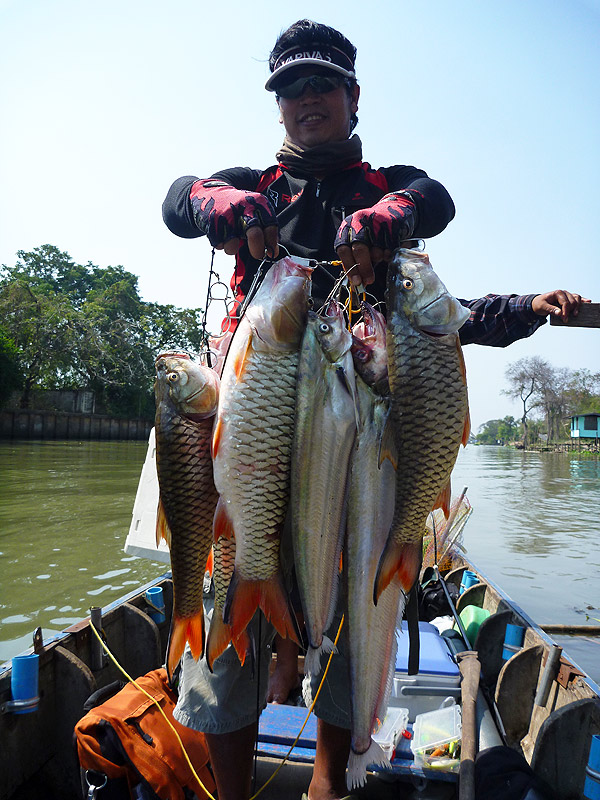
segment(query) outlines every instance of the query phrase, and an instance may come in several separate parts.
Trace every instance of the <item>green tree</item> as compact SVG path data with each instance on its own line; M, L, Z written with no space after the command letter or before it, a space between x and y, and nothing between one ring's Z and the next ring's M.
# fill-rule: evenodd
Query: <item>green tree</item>
M13 340L9 337L4 329L0 326L0 408L4 405L13 393L21 387L23 378L18 356L18 350Z
M68 254L51 245L44 245L30 252L20 251L14 268L3 265L0 271L0 309L7 333L14 345L23 376L22 407L28 407L34 387L58 389L86 388L95 391L100 407L116 415L152 415L154 406L153 395L154 361L158 354L168 349L184 349L194 353L202 348L202 309L178 309L173 306L143 302L139 295L137 277L120 266L98 267L89 262L85 266L76 264Z
M522 407L521 423L523 428L523 444L527 445L529 440L528 431L529 416L534 409L539 408L543 394L544 387L548 385L552 371L551 365L539 356L522 359L508 366L504 375L509 383L509 388L501 392L507 396L521 401Z
M478 444L497 444L499 440L499 435L498 430L501 421L497 419L495 420L490 420L484 423L479 427L478 432L475 438Z

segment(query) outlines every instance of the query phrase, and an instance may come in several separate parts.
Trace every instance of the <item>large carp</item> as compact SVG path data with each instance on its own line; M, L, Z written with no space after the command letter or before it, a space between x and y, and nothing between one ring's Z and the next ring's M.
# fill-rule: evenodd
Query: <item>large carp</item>
M214 484L210 449L213 424L218 401L219 379L215 371L192 361L187 354L167 353L157 357L155 386L156 406L155 428L156 434L156 460L160 497L157 519L157 543L163 536L169 543L174 592L174 603L167 662L171 675L182 654L187 640L194 658L200 658L204 650L203 583L205 569L212 542L212 523L218 495Z
M378 568L374 596L375 602L396 574L405 592L410 591L418 576L422 558L422 540L428 515L436 505L448 510L450 495L450 477L461 443L466 444L469 433L469 419L465 365L457 332L471 314L447 290L432 268L427 255L418 251L400 250L389 265L386 291L388 368L391 398L391 413L398 453L396 505L391 531Z
M288 505L298 357L307 316L311 269L285 257L271 267L235 332L223 370L219 405L213 443L215 482L223 503L224 517L233 528L236 544L235 566L225 602L224 621L231 626L232 637L238 638L259 607L281 636L298 640L295 617L285 590L279 559L280 539ZM216 539L220 535L217 518Z
M361 425L351 459L346 540L344 554L348 603L347 612L351 698L351 748L347 775L348 789L365 784L367 765L372 764L389 765L388 759L371 735L385 717L396 661L396 625L400 623L404 608L404 598L399 581L393 579L383 592L376 607L373 602L373 587L380 555L386 542L394 513L396 452L389 424L389 400L376 394L361 378L357 378Z
M321 653L332 651L333 643L325 634L332 620L336 604L340 559L346 518L347 476L349 461L357 426L357 407L354 368L351 354L352 336L345 326L343 307L332 301L322 316L310 312L302 346L298 374L296 422L293 449L291 511L295 567L309 645L305 660L305 674L313 674L319 670Z

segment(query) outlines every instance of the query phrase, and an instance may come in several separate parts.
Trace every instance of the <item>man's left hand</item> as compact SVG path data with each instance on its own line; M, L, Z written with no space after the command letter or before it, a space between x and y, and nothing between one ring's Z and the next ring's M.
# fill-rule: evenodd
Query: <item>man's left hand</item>
M395 249L399 247L403 240L410 238L416 225L416 211L414 202L407 192L392 192L384 197L372 207L357 211L345 218L338 231L334 246L352 283L368 285L375 281L374 266L382 262L389 262Z
M537 314L541 316L546 316L550 315L560 317L565 323L570 315L577 316L580 304L592 302L588 299L583 298L578 294L574 294L565 290L556 290L540 294L533 298L532 305L532 310Z

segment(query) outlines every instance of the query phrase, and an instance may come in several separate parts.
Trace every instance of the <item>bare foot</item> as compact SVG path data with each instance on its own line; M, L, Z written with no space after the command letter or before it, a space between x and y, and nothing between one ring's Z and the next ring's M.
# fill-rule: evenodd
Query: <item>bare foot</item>
M292 691L300 686L301 682L298 673L298 658L299 648L293 641L276 636L277 660L275 668L269 679L267 701L281 704L285 703Z

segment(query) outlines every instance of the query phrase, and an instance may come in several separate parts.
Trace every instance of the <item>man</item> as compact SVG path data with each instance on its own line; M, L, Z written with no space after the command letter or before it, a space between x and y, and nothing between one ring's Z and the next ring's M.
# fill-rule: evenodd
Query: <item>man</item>
M265 252L276 259L282 244L290 254L322 261L340 259L352 283L368 285L370 292L383 301L387 263L400 243L411 238L427 238L441 233L454 216L454 204L444 187L421 170L404 165L377 169L362 161L361 139L354 135L360 92L355 73L356 49L339 31L304 19L289 27L278 39L269 60L271 74L265 88L275 93L286 136L275 165L263 171L239 167L221 171L204 180L189 175L174 182L163 205L163 219L172 232L187 239L207 235L211 245L237 258L231 284L239 310ZM205 732L220 800L238 800L249 796L251 767L259 707L265 707L266 684L258 688L248 669L227 653L215 661L215 674L209 674L203 660L196 664L188 653L184 657L182 683L176 717L185 724ZM551 312L564 318L577 311L581 297L562 290L538 295L489 297L467 302L473 313L461 332L461 341L503 346L533 333ZM326 702L314 710L318 718L317 748L309 800L347 797L345 774L350 745L348 708L336 716ZM335 276L318 268L313 275L313 291L317 305L331 290ZM273 637L262 620L263 646Z

